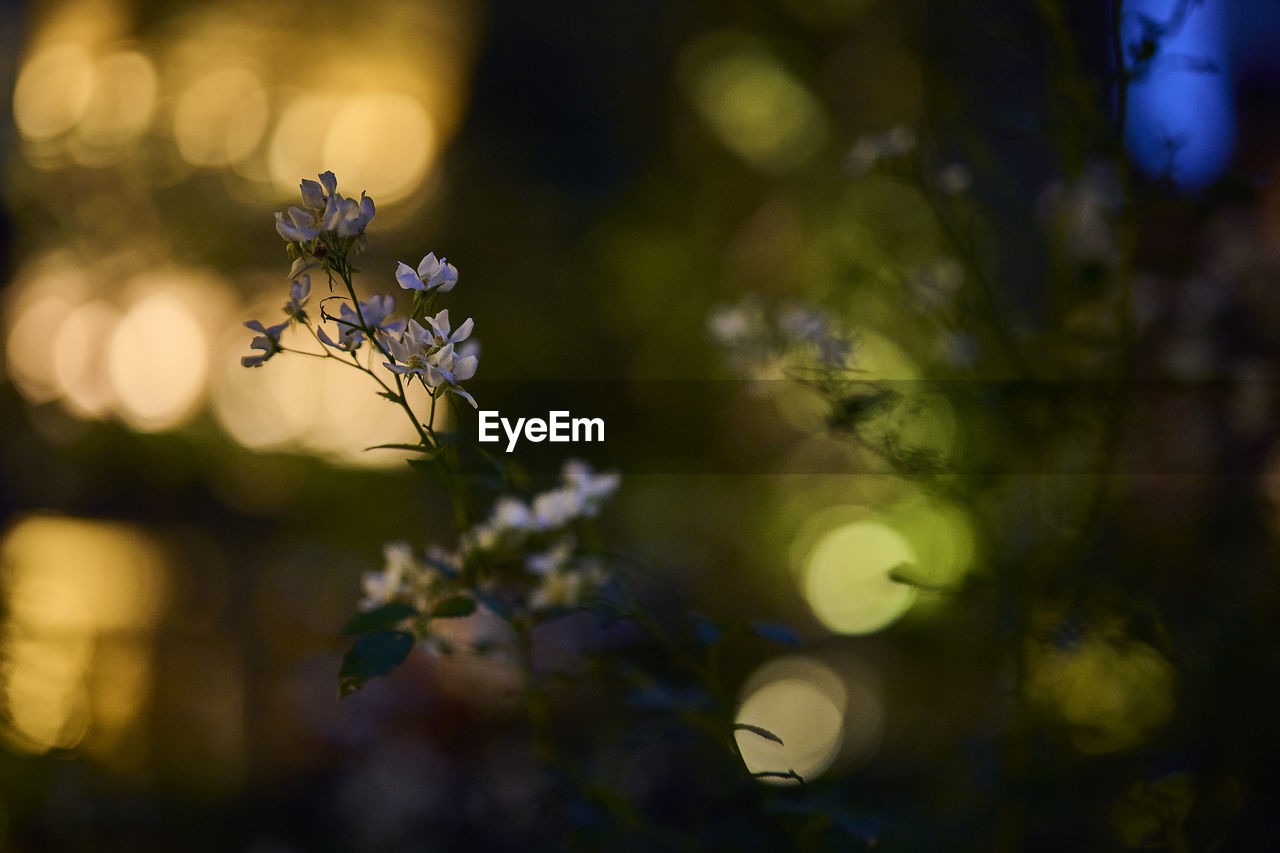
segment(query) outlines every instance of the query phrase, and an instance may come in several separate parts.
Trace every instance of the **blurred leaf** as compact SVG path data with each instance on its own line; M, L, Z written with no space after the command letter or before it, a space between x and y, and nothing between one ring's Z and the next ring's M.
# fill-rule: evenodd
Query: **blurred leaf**
M627 698L628 704L635 708L689 713L694 712L706 711L714 706L714 700L703 690L694 686L683 687L654 681L630 692Z
M865 421L882 411L888 406L898 400L899 395L889 391L877 391L875 392L853 394L833 401L832 410L828 418L828 426L835 430L851 431L856 429Z
M510 606L499 596L484 590L477 589L473 591L474 597L487 608L505 620L510 621L514 615Z
M407 632L386 630L363 635L356 641L343 658L339 673L339 696L344 697L361 688L369 679L389 674L393 668L404 661L412 649L415 641L413 635Z
M797 635L787 626L781 624L761 621L753 621L748 623L748 630L757 637L790 647L799 647L800 641Z
M761 727L743 723L736 723L732 726L735 731L740 730L745 730L765 739L776 743L780 745L784 745L782 739L772 732Z
M456 618L468 616L475 612L477 604L474 598L464 595L458 595L446 599L436 604L431 613L432 618Z
M420 444L394 443L386 443L363 448L366 450L381 449L395 449L419 452L425 454L432 454L436 452L435 448Z
M902 563L889 570L887 576L891 581L897 583L930 592L944 591L947 587L927 582L912 573L917 567L907 563Z
M715 645L723 639L724 629L720 624L708 617L695 613L690 615L694 626L694 631L698 640L702 645L707 647Z
M390 628L402 621L417 614L417 609L406 603L393 601L370 610L359 613L349 619L341 631L345 635L357 635Z

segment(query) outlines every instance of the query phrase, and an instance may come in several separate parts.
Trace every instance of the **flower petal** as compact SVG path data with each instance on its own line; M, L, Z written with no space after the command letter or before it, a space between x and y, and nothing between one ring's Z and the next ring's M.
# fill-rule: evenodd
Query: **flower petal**
M474 326L473 318L468 318L449 337L449 341L456 344L466 340L472 333Z
M453 370L456 381L466 381L474 376L478 365L478 358L474 356L454 360Z
M319 211L324 209L325 205L325 193L320 183L304 178L301 182L301 194L304 204L307 208Z
M426 255L420 262L417 268L417 272L419 276L426 280L436 273L439 268L440 264L433 251Z
M395 277L401 288L420 291L425 289L426 285L414 270L406 264L399 261Z
M472 395L468 392L461 388L453 385L450 389L451 393L461 397L471 404L474 409L478 409L478 404Z

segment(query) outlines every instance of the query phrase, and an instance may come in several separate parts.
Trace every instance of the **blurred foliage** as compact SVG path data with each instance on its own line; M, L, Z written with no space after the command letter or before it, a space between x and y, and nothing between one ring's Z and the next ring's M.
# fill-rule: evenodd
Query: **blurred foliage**
M625 606L539 629L540 689L525 708L502 661L407 654L403 668L338 704L333 681L358 578L384 540L446 536L448 500L399 467L352 468L349 456L302 442L249 451L207 404L160 430L0 386L5 537L42 514L124 523L117 536L159 555L170 588L163 613L109 624L89 603L71 634L13 593L14 579L46 577L6 550L6 702L31 637L75 652L24 665L42 675L74 657L88 686L68 680L67 721L52 752L24 743L11 706L0 761L0 840L12 850L611 849L1273 849L1280 846L1275 800L1276 570L1276 192L1251 175L1275 169L1275 72L1241 88L1238 154L1230 172L1192 196L1129 170L1112 122L1112 21L1105 3L972 4L868 1L495 3L369 4L368 20L335 2L255 12L246 4L28 4L6 33L10 92L39 38L82 38L104 57L136 51L155 65L157 120L128 138L20 122L4 136L6 328L40 258L66 249L89 297L110 301L142 272L167 264L210 272L236 309L197 302L196 317L233 325L280 282L269 214L287 194L271 179L266 138L257 167L200 166L184 160L169 128L189 72L225 52L257 69L276 119L312 70L344 95L384 87L422 99L441 146L406 197L378 212L388 238L361 262L372 275L430 244L459 264L458 315L483 314L485 375L520 382L629 379L638 409L670 406L659 379L728 379L731 362L706 329L717 307L756 293L761 311L815 303L852 335L856 381L812 375L767 399L747 396L689 419L688 448L732 448L759 432L795 453L774 472L664 476L662 447L635 459L601 534L644 560L626 572L656 620L643 631ZM837 750L811 730L816 779L752 778L748 750L792 739L735 714L782 652L805 661L775 677L807 685L817 708L842 720ZM877 537L876 589L908 602L883 632L843 636L804 599L815 555L855 564L863 536ZM405 656L403 638L384 625L356 626L375 673ZM119 679L139 659L140 710L118 709L92 674ZM869 163L854 141L912 127L915 145ZM299 394L322 412L327 391Z

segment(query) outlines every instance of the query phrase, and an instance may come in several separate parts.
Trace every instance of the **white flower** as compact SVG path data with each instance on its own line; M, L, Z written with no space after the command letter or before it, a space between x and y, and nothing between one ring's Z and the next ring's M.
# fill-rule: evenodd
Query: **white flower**
M373 217L375 211L372 199L363 193L359 201L335 193L328 198L319 226L321 231L335 231L341 237L350 237L360 235Z
M583 496L575 487L562 487L539 494L534 500L532 506L535 528L546 530L561 527L579 516L583 508Z
M395 542L384 545L384 568L377 572L367 572L362 575L362 584L365 596L359 607L366 610L388 603L401 594L407 581L414 575L422 571L409 545L403 542Z
M468 318L458 329L451 332L448 309L444 309L434 317L428 317L427 321L433 330L432 343L436 346L442 347L449 344L456 344L468 339L474 327L474 322L472 318Z
M414 374L426 378L428 370L435 371L435 367L428 362L429 351L432 347L431 334L415 320L410 320L407 327L400 338L388 341L388 347L392 356L398 363L383 363L390 370L401 375Z
M284 312L293 320L304 323L308 320L305 310L305 304L309 300L310 290L310 276L305 274L291 283L289 300L283 307Z
M577 493L579 500L579 511L581 515L594 516L602 502L612 496L620 484L620 475L615 472L595 474L586 462L572 459L565 462L562 471L562 478L565 484Z
M400 321L390 322L387 318L394 309L394 301L390 295L373 295L369 301L359 303L359 314L346 303L341 304L339 317L337 321L340 328L339 340L335 342L321 329L317 330L319 337L328 346L349 351L356 350L365 339L364 331L360 327L360 319L363 315L365 328L377 335L392 339L400 335L404 328L404 323Z
M326 208L326 193L319 182L306 179L302 179L300 186L302 199L304 204L308 209L320 212Z
M440 379L447 385L450 392L468 401L475 408L479 407L472 395L460 387L458 383L472 378L477 370L478 359L475 355L457 356L453 343L448 343L429 357L430 364L440 371ZM429 376L426 383L434 387L442 382L433 382Z
M264 327L259 320L253 320L245 323L246 327L260 334L253 338L250 344L251 349L262 350L262 354L243 356L241 362L243 367L259 367L282 349L279 340L281 333L289 325L288 321L271 327Z
M572 559L576 550L576 540L571 536L565 536L545 552L529 555L525 561L525 566L531 573L544 578L568 566Z
M384 362L384 366L400 375L418 375L427 387L434 388L446 386L450 392L462 397L476 407L477 403L470 394L458 386L459 382L472 378L477 370L478 358L473 355L459 357L455 352L452 341L440 346L439 342L447 339L438 333L442 330L448 336L447 312L441 312L445 315L443 327L437 324L436 318L429 318L436 332L429 332L415 320L411 320L401 337L387 342L390 353L397 363ZM473 324L470 319L454 334L468 335Z
M288 242L305 242L313 239L318 235L319 231L316 227L315 215L308 211L291 205L288 209L288 219L285 214L277 211L274 215L276 220L276 229L282 238Z
M536 611L556 608L571 608L579 604L584 594L585 579L582 573L571 570L549 574L543 577L542 583L530 594L529 608Z
M346 198L336 192L337 180L331 170L318 175L319 181L303 179L299 187L304 208L291 206L286 214L275 212L277 232L288 242L306 242L315 238L322 232L336 232L339 237L360 236L373 217L375 210L373 201L363 192L359 200Z
M490 514L489 525L499 531L525 531L530 527L532 516L529 508L524 502L512 497L503 495L496 500Z
M458 279L458 270L444 258L437 259L433 251L420 261L416 271L405 263L399 262L395 276L402 288L420 291L428 291L436 289L443 293L453 289Z

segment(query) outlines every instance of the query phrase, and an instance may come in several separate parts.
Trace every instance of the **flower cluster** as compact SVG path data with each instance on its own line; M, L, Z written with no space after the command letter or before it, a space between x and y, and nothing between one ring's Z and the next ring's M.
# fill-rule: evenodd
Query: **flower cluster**
M362 192L360 199L347 198L336 192L337 180L332 170L318 175L319 181L301 180L302 207L290 206L287 212L275 212L276 230L287 243L296 244L315 256L318 247L329 238L361 238L375 211L373 200Z
M451 329L448 308L427 319L428 328L411 319L399 339L391 339L388 344L393 362L384 362L385 367L402 376L416 377L429 389L446 388L476 407L478 403L458 383L471 378L475 373L479 358L471 341L467 341L475 324L470 317L455 330Z
M580 546L581 523L595 517L603 503L615 493L621 481L617 473L596 473L584 462L570 459L562 469L560 484L525 501L506 494L496 499L487 518L462 533L453 552L434 545L418 556L404 543L391 543L384 548L384 566L380 571L365 573L362 579L364 597L360 606L365 611L394 602L404 602L429 618L415 624L419 640L430 637L429 617L438 611L441 602L453 600L460 595L472 595L489 606L542 618L580 605L609 579L600 560Z
M884 162L904 157L914 149L917 141L915 132L911 128L901 125L897 125L883 132L858 138L846 153L843 159L845 172L853 177L860 177L872 171Z
M357 299L351 277L354 271L349 258L365 246L365 230L375 213L374 201L362 192L359 200L339 194L335 175L327 170L315 180L301 180L301 204L275 213L276 230L285 241L293 263L289 273L290 293L284 308L285 322L269 327L256 319L245 324L258 335L251 341L252 354L242 357L242 365L255 368L287 349L281 342L281 334L293 323L309 329L324 352L308 354L349 359L383 385L388 396L408 410L401 382L417 379L431 392L433 401L443 393L452 393L476 407L476 399L459 384L475 375L478 364L478 347L469 339L475 323L470 317L453 330L447 308L430 315L435 296L451 291L458 282L458 268L430 252L415 269L399 262L395 277L401 288L415 293L408 319L393 318L397 303L390 294L376 294L365 300ZM314 325L306 310L311 288L310 269L323 269L333 290L336 276L347 290L335 317L322 306L319 319L336 323L337 331L332 334L318 324ZM386 369L394 374L395 391L354 355L369 341Z
M758 301L749 296L734 304L722 304L713 309L707 324L714 341L726 350L734 371L754 379L779 378L789 372L816 370L827 372L838 371L846 367L852 351L852 335L823 310L805 303L792 303L781 306L772 318L768 317Z

